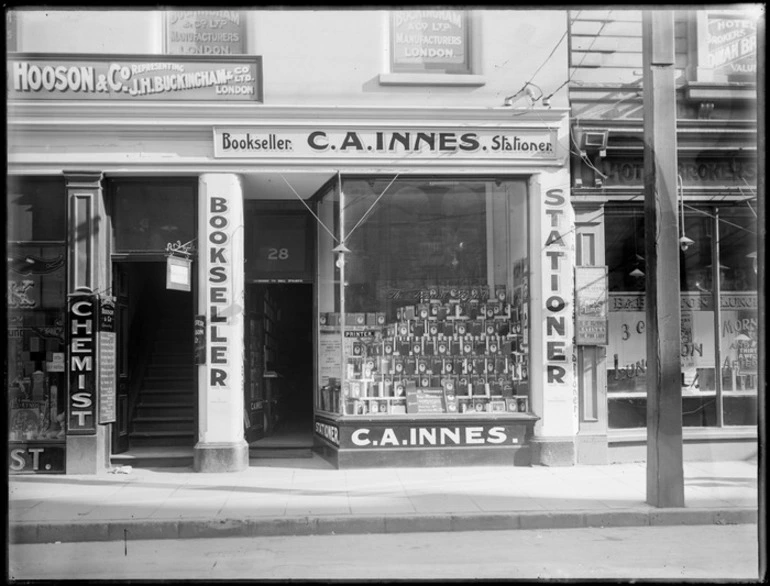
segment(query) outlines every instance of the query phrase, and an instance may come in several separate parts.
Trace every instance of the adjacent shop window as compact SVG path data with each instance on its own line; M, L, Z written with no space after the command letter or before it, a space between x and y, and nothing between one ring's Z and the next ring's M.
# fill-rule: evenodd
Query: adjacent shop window
M177 180L143 179L145 180L115 180L110 184L112 209L112 217L115 241L114 253L164 253L168 243L187 243L193 240L195 232L196 204L197 185L195 181Z
M528 410L527 302L528 298L527 208L526 182L519 180L400 178L348 178L343 181L341 193L330 194L319 206L319 218L334 226L338 240L341 232L349 252L337 253L331 237L319 231L319 300L320 320L319 355L320 409L348 415L389 415L439 413L466 414Z
M470 18L468 10L403 10L391 12L390 40L391 44L391 72L396 73L423 73L466 74L471 73L470 60Z
M711 206L687 206L684 219L686 235L694 241L686 251L680 251L682 393L683 397L683 426L752 425L756 423L757 398L756 367L757 339L756 218L746 206L717 207ZM644 291L643 210L639 207L607 207L605 222L610 295L608 373L609 427L614 428L646 427L646 320ZM718 269L714 269L715 253L718 258ZM717 307L713 301L717 291L719 302Z
M66 236L66 192L63 178L27 178L11 177L7 185L8 242L7 247L7 349L5 372L8 406L10 448L9 465L11 472L64 472L63 447L65 436L65 370Z

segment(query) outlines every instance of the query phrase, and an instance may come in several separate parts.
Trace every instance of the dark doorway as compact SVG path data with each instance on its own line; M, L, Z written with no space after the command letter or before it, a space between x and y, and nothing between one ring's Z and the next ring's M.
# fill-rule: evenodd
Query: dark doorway
M267 454L261 450L300 449L309 450L312 446L313 388L313 289L311 284L251 284L247 291L247 382L253 394L245 399L253 406L261 406L261 411L251 411L252 430L261 425L261 429L251 434L247 433L253 458ZM260 396L254 397L255 388Z
M166 289L166 262L133 262L120 261L113 264L117 303L118 359L118 419L113 437L113 453L121 453L127 449L142 448L167 448L171 446L193 446L196 439L196 385L193 361L193 293Z

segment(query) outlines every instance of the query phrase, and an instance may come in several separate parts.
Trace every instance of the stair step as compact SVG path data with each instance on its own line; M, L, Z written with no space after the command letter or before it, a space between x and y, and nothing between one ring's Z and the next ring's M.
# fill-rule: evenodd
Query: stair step
M141 389L154 391L167 389L168 390L172 389L178 392L181 392L192 388L194 384L194 380L193 377L146 377Z
M249 459L255 459L270 458L274 459L287 458L313 458L313 452L312 448L255 448L251 447L249 450Z
M113 454L110 459L112 465L117 466L129 465L136 468L151 468L160 467L164 468L173 467L193 467L194 459L193 455L164 455L160 454L156 455L126 456L122 454Z
M152 404L138 405L134 421L138 418L155 417L168 417L181 416L193 418L195 413L193 405L185 406L181 406L175 403L171 403L165 404L160 403L156 404Z
M171 432L176 431L190 433L194 433L196 429L193 417L135 417L132 423L132 433L155 432Z
M147 371L145 378L191 378L195 375L191 364L160 364L154 361L147 367Z
M195 441L195 433L186 431L178 431L151 431L131 432L129 435L129 442L131 446L174 445L174 446L185 445L192 445Z

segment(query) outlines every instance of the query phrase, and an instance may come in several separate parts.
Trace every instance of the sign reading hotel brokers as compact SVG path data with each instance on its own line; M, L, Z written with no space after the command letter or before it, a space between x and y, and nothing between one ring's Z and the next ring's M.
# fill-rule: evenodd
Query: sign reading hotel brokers
M441 130L322 130L318 129L294 130L235 128L214 128L214 157L221 158L317 157L367 157L398 156L418 158L450 155L454 158L476 158L480 156L501 159L536 159L553 160L557 159L556 144L556 132L552 130L489 129Z
M12 54L7 63L7 96L9 100L214 100L262 102L262 62L260 56L238 56L216 57L183 55L177 56L108 56L72 55L52 56L37 54Z

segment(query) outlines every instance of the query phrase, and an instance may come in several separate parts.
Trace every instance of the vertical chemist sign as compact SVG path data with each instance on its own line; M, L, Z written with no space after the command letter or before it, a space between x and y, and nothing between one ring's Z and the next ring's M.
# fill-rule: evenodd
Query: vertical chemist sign
M209 345L208 384L210 388L228 389L231 385L231 368L228 357L228 346L232 341L235 305L234 301L232 276L233 268L231 256L233 229L230 205L226 197L216 196L215 192L208 195L206 203L207 216L206 229L206 238L208 253L207 297L209 306Z
M67 433L71 435L92 435L96 433L96 322L98 310L98 301L96 296L91 294L76 294L69 298L68 303L69 370L68 383L67 420Z

